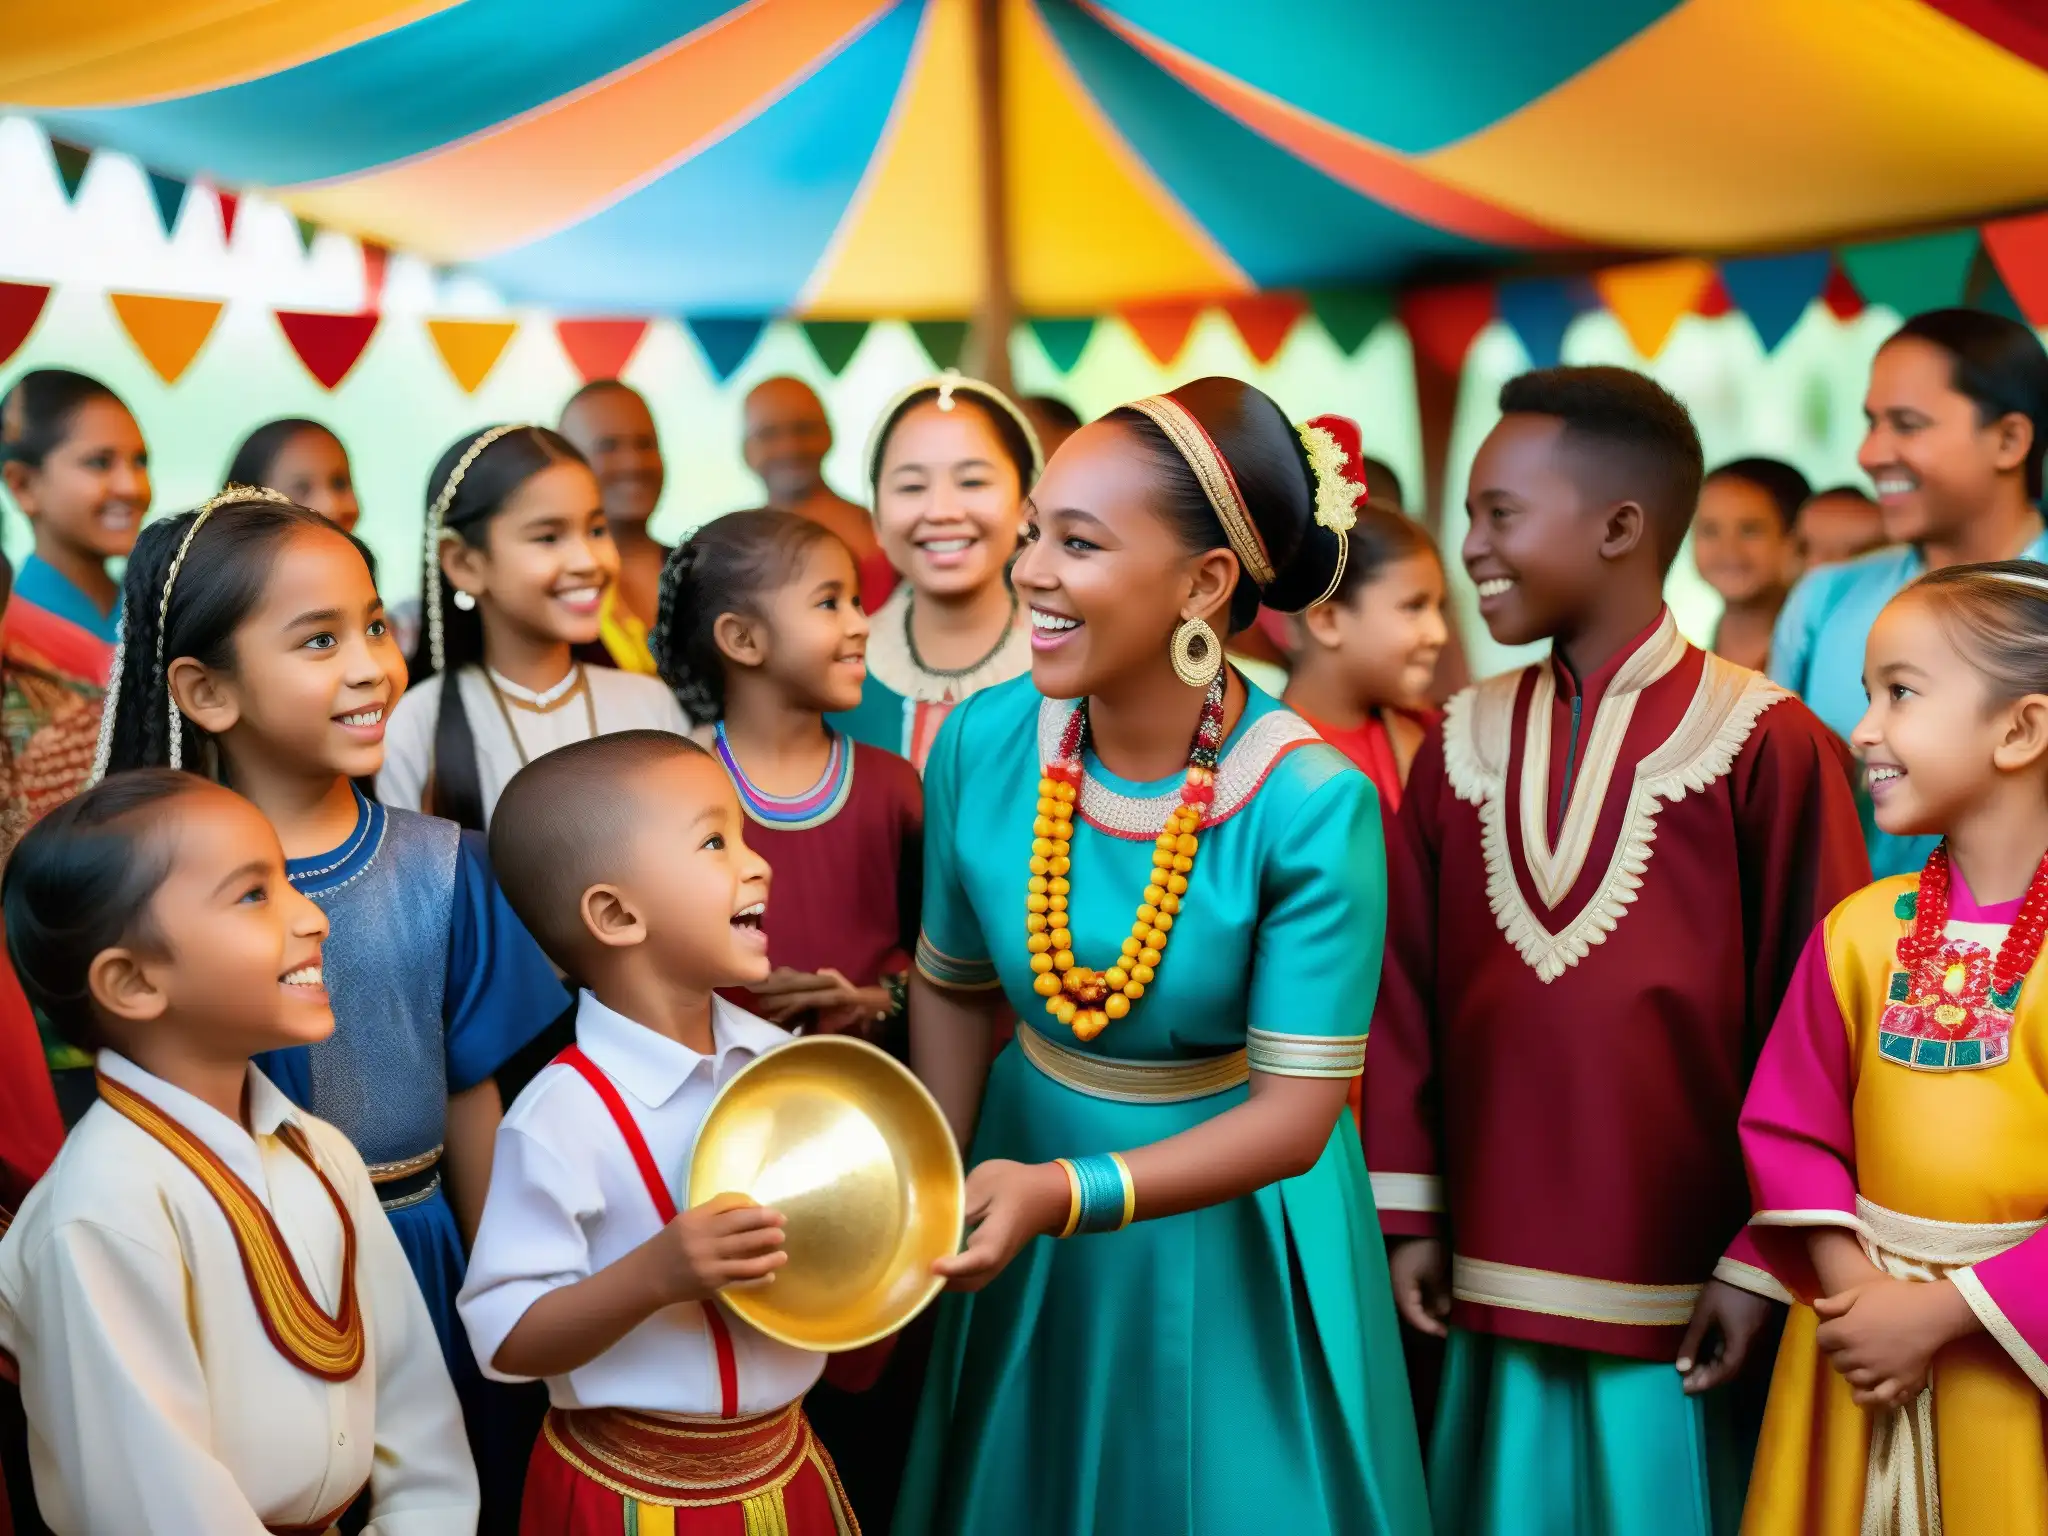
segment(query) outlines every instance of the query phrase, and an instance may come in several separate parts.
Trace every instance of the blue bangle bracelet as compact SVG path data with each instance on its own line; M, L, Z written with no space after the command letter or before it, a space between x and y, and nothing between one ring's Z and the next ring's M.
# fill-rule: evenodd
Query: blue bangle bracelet
M1128 1224L1132 1212L1133 1192L1127 1168L1115 1154L1096 1154L1070 1160L1080 1190L1080 1216L1074 1229L1077 1234L1117 1231Z

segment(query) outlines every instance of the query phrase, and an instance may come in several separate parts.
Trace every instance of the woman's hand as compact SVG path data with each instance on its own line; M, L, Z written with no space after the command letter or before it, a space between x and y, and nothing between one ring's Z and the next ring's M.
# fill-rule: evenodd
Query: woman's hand
M812 974L779 967L765 980L749 989L760 1003L763 1016L783 1026L804 1014L816 1012L815 1028L818 1033L869 1033L876 1020L888 1011L892 1003L886 987L856 988L842 973L828 967Z
M1957 1287L1946 1281L1928 1283L1880 1275L1849 1292L1817 1298L1813 1308L1821 1321L1816 1340L1832 1366L1851 1385L1857 1406L1893 1409L1910 1400L1926 1380L1933 1358L1945 1346L1982 1326Z
M965 1216L971 1232L963 1252L936 1260L932 1272L946 1278L949 1290L978 1291L998 1276L1032 1238L1063 1231L1071 1206L1071 1187L1064 1171L1054 1163L1030 1164L993 1159L976 1166L966 1179Z
M1409 1326L1426 1335L1438 1338L1447 1337L1446 1322L1451 1306L1445 1248L1440 1239L1415 1237L1400 1239L1388 1260L1396 1310Z

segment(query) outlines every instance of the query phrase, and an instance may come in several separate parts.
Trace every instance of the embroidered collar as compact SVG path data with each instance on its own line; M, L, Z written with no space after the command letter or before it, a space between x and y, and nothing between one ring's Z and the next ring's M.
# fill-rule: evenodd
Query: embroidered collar
M961 673L934 673L919 666L913 655L907 630L912 606L909 583L900 583L872 617L866 657L869 674L884 686L910 701L929 704L958 703L978 691L1021 675L1030 669L1029 630L1022 603L1017 603L1012 626L999 644L976 666Z
M806 830L823 824L835 817L848 801L853 780L855 753L850 739L842 731L830 730L831 748L821 778L809 789L795 796L776 796L761 789L750 780L731 749L722 720L714 727L712 747L732 779L747 818L763 826L786 831Z
M304 895L316 899L339 890L368 871L380 850L388 822L387 808L366 798L359 789L353 789L358 818L349 836L335 850L287 862L287 876L294 888Z
M1547 669L1558 693L1568 700L1576 694L1596 708L1607 699L1636 694L1667 673L1685 653L1686 644L1669 609L1661 607L1657 620L1638 633L1623 649L1587 678L1580 679L1554 645Z
M568 696L583 677L582 667L572 661L569 671L557 683L539 691L528 689L510 680L493 668L484 667L488 679L505 699L540 712L545 712Z
M1249 803L1278 760L1292 749L1323 740L1306 721L1253 689L1239 721L1219 755L1214 800L1203 823L1204 829L1221 823ZM1183 776L1178 774L1152 785L1136 784L1107 775L1090 752L1079 801L1080 819L1099 831L1130 840L1155 838L1169 813L1178 805ZM1038 730L1040 762L1053 761L1078 701L1045 699L1040 705Z

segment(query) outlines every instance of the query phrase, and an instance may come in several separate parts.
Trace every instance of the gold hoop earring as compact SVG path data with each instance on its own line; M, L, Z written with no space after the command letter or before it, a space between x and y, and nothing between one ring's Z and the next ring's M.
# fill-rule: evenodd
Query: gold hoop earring
M1221 669L1223 661L1223 646L1213 628L1201 617L1192 617L1183 620L1174 630L1170 650L1171 665L1177 677L1190 688L1206 689Z

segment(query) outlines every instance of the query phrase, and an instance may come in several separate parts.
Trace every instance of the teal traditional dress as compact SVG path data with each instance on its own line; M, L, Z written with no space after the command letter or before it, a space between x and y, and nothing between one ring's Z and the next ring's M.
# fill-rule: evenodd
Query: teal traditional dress
M1094 1236L1034 1239L986 1290L946 1297L895 1529L899 1536L1144 1532L1151 1536L1427 1532L1430 1520L1383 1248L1355 1127L1341 1115L1315 1168L1225 1204ZM1385 910L1382 827L1372 784L1302 721L1255 688L1220 757L1214 804L1169 948L1146 995L1086 1045L1046 1015L1027 962L1025 894L1039 775L1075 705L1042 699L1023 678L979 693L952 713L926 767L926 888L918 964L929 980L952 989L1001 986L1025 1020L989 1075L969 1164L998 1157L1033 1162L1144 1146L1186 1130L1246 1100L1248 1071L1347 1077L1359 1071L1379 973ZM1090 753L1072 844L1071 920L1082 964L1106 965L1118 952L1151 870L1152 841L1176 803L1183 776L1141 785L1109 776Z

